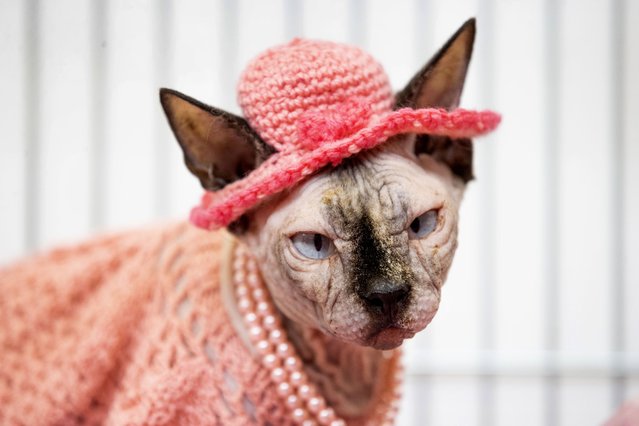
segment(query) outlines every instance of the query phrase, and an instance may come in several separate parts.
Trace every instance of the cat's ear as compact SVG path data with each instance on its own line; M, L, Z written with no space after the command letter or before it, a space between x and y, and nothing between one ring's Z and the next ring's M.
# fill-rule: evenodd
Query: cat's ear
M395 108L409 107L414 108L440 107L448 109L456 108L459 103L472 53L476 30L475 19L471 18L462 25L457 31L431 59L425 66L416 73L403 90L396 95Z
M450 110L456 108L459 104L473 48L476 30L474 17L465 22L457 31L421 70L416 73L403 90L396 94L395 109L406 107L417 108L441 107ZM466 182L473 178L473 148L471 139L452 139L447 137L422 134L415 137L415 154L427 154L448 166L454 174Z
M204 104L179 92L168 89L160 89L160 100L172 130L183 152L186 166L199 180L203 188L212 191L220 189L226 185L247 175L274 152L274 149L263 142L257 133L253 131L245 119L222 110Z

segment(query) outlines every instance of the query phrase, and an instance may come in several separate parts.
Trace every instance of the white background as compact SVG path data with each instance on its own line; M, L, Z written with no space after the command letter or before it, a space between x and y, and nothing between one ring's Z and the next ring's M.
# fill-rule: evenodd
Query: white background
M639 64L639 2L630 0L526 0L372 0L257 1L189 0L38 1L0 0L0 264L55 244L77 241L99 231L134 227L163 218L185 218L201 192L195 179L186 171L159 106L157 87L170 86L211 104L236 112L234 88L240 70L251 57L265 48L297 36L347 41L368 49L385 67L397 90L468 17L478 17L477 44L462 105L471 108L492 108L504 113L500 131L476 142L476 181L469 185L462 212L460 247L444 292L442 309L430 327L407 345L408 376L401 425L596 425L606 418L621 399L639 395Z

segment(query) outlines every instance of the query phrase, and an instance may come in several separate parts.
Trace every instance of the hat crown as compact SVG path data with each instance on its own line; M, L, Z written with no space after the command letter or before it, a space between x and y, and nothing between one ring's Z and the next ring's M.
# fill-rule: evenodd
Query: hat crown
M350 121L348 105L366 105L366 115L374 115L389 111L393 97L389 80L381 65L368 54L360 49L352 46L330 42L299 39L294 39L290 43L267 50L252 61L242 74L238 87L238 101L247 120L266 142L280 151L294 150L306 142L298 140L309 132L299 133L300 120L311 114L320 114L324 111L336 118L335 111L343 111L344 125ZM333 134L327 133L327 139L347 133L341 131ZM361 114L364 109L354 108L352 114ZM370 117L359 117L366 120Z

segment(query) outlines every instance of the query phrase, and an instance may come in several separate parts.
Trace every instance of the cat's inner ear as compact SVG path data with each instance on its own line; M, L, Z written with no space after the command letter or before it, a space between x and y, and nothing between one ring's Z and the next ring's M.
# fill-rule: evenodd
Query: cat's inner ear
M475 35L475 18L464 23L459 29L444 45L423 68L419 70L402 91L396 94L394 109L406 107L415 108L429 108L438 107L450 110L458 107L472 53ZM415 143L415 153L430 155L437 160L447 165L456 176L467 182L473 178L472 162L473 158L473 147L470 139L452 139L448 137L421 134L416 136Z
M254 132L243 118L204 104L179 92L168 89L160 89L160 100L172 130L183 152L186 166L199 180L203 188L213 191L222 188L226 185L247 175L275 151L261 140L258 134Z

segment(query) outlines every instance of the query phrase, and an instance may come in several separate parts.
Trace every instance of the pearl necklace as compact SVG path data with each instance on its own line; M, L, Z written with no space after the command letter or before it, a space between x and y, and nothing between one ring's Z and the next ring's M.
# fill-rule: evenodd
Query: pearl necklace
M270 377L277 385L277 392L282 399L295 423L304 426L320 425L345 426L346 422L337 416L304 371L302 361L296 353L293 346L289 341L278 314L263 282L260 278L256 262L245 249L237 244L233 258L233 280L237 305L252 344L261 358L261 365L270 372ZM400 390L402 371L399 351L395 351L389 355L395 358L395 371L393 375L390 392L386 392L387 397L378 402L370 419L377 425L392 426L399 407Z

